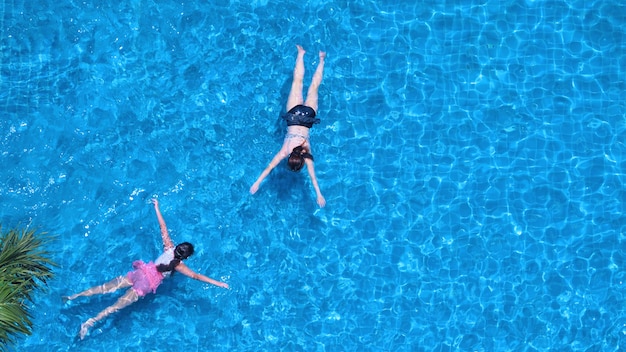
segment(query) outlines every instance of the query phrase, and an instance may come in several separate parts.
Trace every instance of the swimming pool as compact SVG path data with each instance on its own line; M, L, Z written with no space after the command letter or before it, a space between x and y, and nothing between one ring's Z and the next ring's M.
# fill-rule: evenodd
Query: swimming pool
M411 351L616 350L625 346L624 275L626 116L625 52L626 9L616 1L404 1L391 4L373 1L216 1L196 3L138 1L92 3L40 1L0 3L2 168L0 172L0 219L3 226L29 225L59 236L52 249L60 266L49 290L35 299L35 334L20 341L19 351L224 351ZM158 226L149 200L156 195L175 242L193 241L198 252L186 263L193 269L231 284L227 291L177 276L162 285L157 293L106 319L83 342L76 339L80 323L115 301L119 295L81 299L64 306L59 298L128 272L133 259L152 260L160 253ZM307 48L305 83L310 79L319 49L327 51L325 78L320 89L320 125L313 127L311 139L320 184L328 206L318 209L307 176L277 168L253 197L247 190L280 145L285 130L279 118L287 97L297 44Z

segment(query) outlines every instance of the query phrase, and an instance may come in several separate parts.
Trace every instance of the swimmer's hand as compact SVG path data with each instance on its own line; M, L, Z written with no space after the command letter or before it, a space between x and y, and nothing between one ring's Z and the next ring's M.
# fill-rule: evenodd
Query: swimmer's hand
M249 192L251 193L249 194L254 194L258 191L259 187L259 184L258 183L254 183L250 188Z
M230 286L226 283L222 282L218 282L216 283L215 284L215 285L220 287L228 289L229 287Z
M317 196L317 204L322 208L326 205L326 201L324 197L321 194Z
M154 198L152 200L153 205L154 203L155 208L158 208L159 204L158 199Z

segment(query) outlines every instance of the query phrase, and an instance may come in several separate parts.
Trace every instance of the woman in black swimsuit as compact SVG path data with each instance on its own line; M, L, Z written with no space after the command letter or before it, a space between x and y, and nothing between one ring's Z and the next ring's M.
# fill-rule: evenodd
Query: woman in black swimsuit
M298 52L293 75L293 80L286 107L287 111L282 117L287 121L287 132L281 149L274 157L251 187L250 194L256 193L261 183L282 160L288 157L288 167L293 171L299 171L306 164L311 181L316 193L318 206L324 207L326 202L319 188L315 173L309 138L309 130L315 124L321 121L315 117L318 106L318 89L322 81L326 52L319 51L319 62L307 93L306 102L302 94L304 73L304 63L303 59L305 52L301 45L297 45Z

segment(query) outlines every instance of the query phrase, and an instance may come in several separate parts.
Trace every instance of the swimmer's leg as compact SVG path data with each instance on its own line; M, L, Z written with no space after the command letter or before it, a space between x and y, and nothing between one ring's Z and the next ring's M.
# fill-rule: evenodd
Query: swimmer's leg
M305 69L304 66L304 58L305 50L299 45L297 45L298 52L294 69L293 75L293 79L291 88L287 102L286 109L288 111L297 105L303 104L304 99L302 94L303 86L303 81Z
M131 288L121 297L117 301L114 305L108 307L102 311L96 316L85 321L81 326L79 335L81 340L85 337L89 329L97 322L103 319L109 315L116 312L121 309L126 307L135 302L139 299L139 297L135 290Z
M101 294L110 293L122 288L133 286L126 276L120 276L108 282L101 285L92 287L86 290L76 294L69 296L64 296L63 299L65 301L72 300L82 296L91 296L97 294Z
M317 113L318 107L318 89L321 84L323 77L324 66L326 53L320 50L319 55L319 62L315 72L313 76L311 84L308 90L307 95L306 102L303 104L310 107Z

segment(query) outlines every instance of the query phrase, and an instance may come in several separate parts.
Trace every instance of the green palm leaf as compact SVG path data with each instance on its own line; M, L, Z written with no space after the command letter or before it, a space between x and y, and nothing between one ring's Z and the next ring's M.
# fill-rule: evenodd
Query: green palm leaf
M45 289L49 280L53 277L52 267L57 265L48 258L49 253L42 248L53 238L46 236L36 236L35 230L22 230L12 229L5 233L0 228L0 351L6 351L9 345L14 344L18 334L30 335L32 327L31 317L26 302L32 299L32 295L39 289Z

